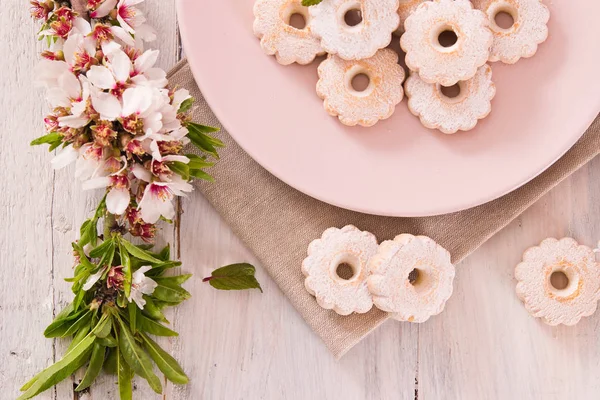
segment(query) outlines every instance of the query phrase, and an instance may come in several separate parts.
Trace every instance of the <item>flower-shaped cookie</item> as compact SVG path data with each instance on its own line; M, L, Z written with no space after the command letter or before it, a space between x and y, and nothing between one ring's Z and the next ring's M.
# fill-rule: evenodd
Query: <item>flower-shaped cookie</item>
M434 0L422 3L406 20L404 26L405 32L402 36L400 41L402 49L406 52L405 62L408 67L419 74L422 80L429 83L439 83L445 86L451 86L461 80L467 80L474 76L478 68L487 62L489 55L489 49L493 40L493 36L488 26L488 21L486 15L480 11L473 9L469 0Z
M267 55L275 55L277 60L281 64L286 65L296 62L300 64L307 64L313 61L316 56L324 54L320 44L320 40L314 36L309 25L310 19L307 7L302 6L302 0L257 0L254 6L255 21L253 26L255 35L260 39L261 47ZM303 29L298 29L290 25L290 19L296 13L304 18L306 25Z
M491 79L492 73L491 67L487 64L479 68L475 76L468 80L458 82L453 89L458 89L458 94L453 98L443 93L448 88L443 88L438 84L425 83L416 73L411 73L405 84L405 92L408 99L408 106L410 111L419 118L424 126L431 129L438 129L447 134L451 134L461 130L466 131L474 128L478 120L487 116L491 110L491 102L496 92L495 86Z
M314 33L321 38L321 44L324 50L331 54L336 54L340 57L347 60L354 60L368 58L374 55L376 51L385 47L391 42L391 33L397 29L399 22L398 10L399 0L327 0L309 8L309 12L311 17L310 26ZM347 14L353 12L360 12L361 20L358 24L352 26L347 23Z
M549 238L542 241L540 245L529 249L524 253L522 262L515 268L515 276L518 282L516 289L516 293L532 316L541 318L546 323L550 325L575 325L582 317L592 315L597 307L597 303L600 298L600 268L596 262L594 252L588 247L579 244L571 238L556 239Z
M403 99L403 90L402 85L405 75L404 71L398 63L398 56L393 50L385 49L378 51L372 58L354 61L346 61L336 56L331 55L319 65L318 71L319 79L317 86L317 95L324 100L324 107L330 115L337 116L343 124L353 126L358 124L364 126L371 126L381 119L386 119L392 115L396 105ZM357 90L353 87L352 80L359 75L366 75L369 81L368 86L362 91Z
M416 322L423 322L442 311L453 290L453 281L455 274L455 268L451 262L450 253L428 237L405 234L401 234L391 241L384 241L376 254L369 263L368 287L373 297L374 304L382 310L393 313L392 318L403 321Z
M547 23L550 16L548 8L539 0L472 0L474 7L484 12L488 17L491 29L494 35L494 40L490 52L490 61L499 61L510 64L516 63L521 57L525 58L533 56L536 52L539 44L545 41L548 35ZM513 24L504 28L497 24L497 16L502 13L508 14L512 18Z
M398 28L395 33L400 36L404 31L404 23L407 18L415 11L420 4L429 0L400 0L399 8L398 9L398 13L400 20Z
M372 299L366 285L367 269L368 260L377 252L378 245L374 235L365 231L361 231L350 224L340 229L336 228L330 228L324 231L321 238L311 242L308 248L308 257L302 262L302 272L306 276L305 287L316 299L319 305L326 309L332 309L339 314L348 315L353 312L360 313L365 313L372 308ZM352 271L352 277L342 277L340 273L340 266L349 267Z

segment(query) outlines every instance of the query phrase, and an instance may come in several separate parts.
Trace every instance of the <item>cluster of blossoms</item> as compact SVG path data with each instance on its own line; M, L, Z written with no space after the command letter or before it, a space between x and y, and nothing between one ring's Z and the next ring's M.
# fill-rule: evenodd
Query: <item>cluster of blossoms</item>
M190 294L181 286L191 275L172 275L166 272L182 264L171 260L168 246L159 252L152 252L152 244L136 245L125 239L126 232L150 243L157 232L156 223L161 219L170 220L175 216L174 199L192 190L190 182L193 178L213 180L203 169L212 166L207 157L218 158L217 149L224 144L209 134L217 129L192 123L187 113L193 102L188 90L169 90L166 73L155 66L159 51L144 48L144 43L155 39L155 34L136 5L144 0L35 0L30 2L32 15L43 23L39 35L48 45L35 72L36 81L46 89L51 112L44 118L46 134L33 141L33 145L46 144L58 153L51 162L57 170L75 162L75 174L85 190L104 188L105 194L92 218L85 221L81 227L79 240L73 244L75 259L74 276L66 280L72 283L73 301L58 314L43 334L49 338L73 338L63 358L39 373L21 388L23 392L19 399L30 399L87 365L85 375L75 390L84 390L90 386L102 369L117 376L121 399L132 399L132 377L139 374L157 394L162 392L161 380L153 373L154 365L173 383L184 384L189 380L178 363L148 336L175 336L162 311L189 298ZM261 288L254 276L254 267L244 264L236 264L215 270L209 284L218 289ZM188 143L195 145L203 156L182 153ZM103 220L103 234L99 233L99 220Z
M208 135L210 128L191 123L185 114L193 100L186 89L169 90L165 71L155 67L159 51L144 49L144 42L155 39L155 33L145 22L143 14L134 6L144 0L87 0L87 19L80 16L69 7L54 1L32 1L32 14L44 22L39 35L48 38L49 48L42 54L44 58L35 71L36 81L47 89L47 95L52 111L45 119L46 135L34 143L49 143L52 149L63 146L51 164L58 169L76 162L76 177L83 181L84 190L107 188L106 206L109 213L119 217L122 222L128 224L130 233L150 241L156 232L154 225L161 217L170 221L175 215L174 198L192 190L189 180L194 177L209 178L201 169L211 165L202 157L182 155L182 149L191 140L203 150L211 153L222 144Z

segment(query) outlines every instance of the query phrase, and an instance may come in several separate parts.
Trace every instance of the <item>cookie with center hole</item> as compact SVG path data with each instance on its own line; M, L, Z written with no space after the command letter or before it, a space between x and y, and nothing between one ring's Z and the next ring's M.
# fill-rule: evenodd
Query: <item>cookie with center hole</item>
M422 3L406 20L404 26L405 31L400 40L401 47L406 53L405 61L408 68L418 73L423 81L430 83L438 83L445 86L451 86L460 81L472 78L480 67L486 63L489 57L493 38L486 15L481 11L473 8L469 0L434 0Z
M455 269L448 251L439 245L429 237L406 234L397 235L393 240L385 241L381 244L377 253L369 263L369 276L367 280L368 289L373 296L373 302L377 308L391 313L392 318L402 321L415 322L424 322L432 316L440 313L453 291L453 281L455 274Z
M367 264L370 259L377 251L378 246L375 236L368 232L362 231L350 224L340 229L333 227L325 230L320 238L311 242L308 248L308 255L302 263L302 272L305 276L305 286L308 292L313 295L320 306L326 309L331 309L341 315L348 315L352 313L367 313L372 307L373 303L366 282L368 272Z
M344 60L334 55L330 55L319 65L318 72L319 79L316 87L318 96L324 100L324 108L330 115L338 117L341 123L350 126L360 125L366 127L372 126L380 120L388 118L394 113L397 104L401 102L404 92L402 85L406 74L403 69L398 63L398 56L393 50L385 49L379 51L371 58L360 60ZM363 78L365 85L361 87L356 86L358 78Z
M419 5L430 0L400 0L398 11L399 18L400 18L398 29L393 33L400 37L404 31L404 23L407 18L417 9Z
M499 61L509 64L514 64L521 58L532 57L537 51L538 45L544 42L548 36L548 29L547 24L550 17L549 9L545 6L541 0L472 0L474 7L484 12L489 20L490 28L494 35L494 39L490 52L490 61Z
M344 60L357 60L371 57L380 49L384 48L390 44L393 32L398 28L399 18L397 12L399 5L399 0L325 0L317 5L309 7L310 19L310 27L315 34L321 38L321 45L327 53L337 55Z
M260 40L261 47L266 54L275 56L278 62L283 65L288 65L293 63L304 64L309 64L319 55L325 54L320 44L320 40L313 33L309 25L311 19L307 7L302 5L302 0L256 0L253 10L255 18L253 26L254 33ZM305 26L292 26L292 20L296 16Z
M565 238L558 240L554 238L549 238L542 241L539 246L532 247L524 252L522 262L515 267L515 277L518 282L516 286L517 295L531 315L550 325L574 325L583 317L591 315L595 312L600 295L600 268L595 258L595 253L589 247L578 244L573 238Z
M496 91L495 85L492 81L492 68L486 64L479 68L475 76L465 81L460 81L451 87L443 87L442 85L424 82L417 73L411 73L405 84L405 93L408 98L408 106L411 113L420 118L421 123L426 127L432 129L437 129L446 134L453 134L460 130L465 131L473 129L480 119L485 118L491 111L491 102L495 95Z

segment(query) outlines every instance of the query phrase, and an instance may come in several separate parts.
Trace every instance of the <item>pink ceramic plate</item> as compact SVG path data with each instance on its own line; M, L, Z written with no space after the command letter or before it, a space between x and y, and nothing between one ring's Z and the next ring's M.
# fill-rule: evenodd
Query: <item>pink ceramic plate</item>
M516 65L493 64L493 76L498 92L492 104L492 113L472 131L448 135L424 128L409 111L404 100L390 119L380 122L371 128L345 127L324 111L322 102L315 93L318 60L308 66L280 66L275 59L263 53L253 32L253 0L222 0L216 1L178 0L178 12L184 46L196 80L214 112L236 141L260 164L280 179L304 193L331 204L367 213L391 216L424 216L458 211L492 200L526 183L552 164L576 142L600 110L600 21L600 1L545 0L551 11L550 36L533 58L520 60Z

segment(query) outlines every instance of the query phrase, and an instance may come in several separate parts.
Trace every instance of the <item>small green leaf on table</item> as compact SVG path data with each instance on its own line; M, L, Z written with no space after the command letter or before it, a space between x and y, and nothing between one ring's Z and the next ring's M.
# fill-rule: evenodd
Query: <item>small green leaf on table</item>
M238 264L233 264L214 270L211 276L203 279L203 282L209 282L210 285L219 290L242 290L256 288L262 292L262 289L259 283L254 276L255 272L255 267L250 264L244 263L240 263Z
M320 3L321 3L322 0L302 0L302 5L306 7L316 5Z

